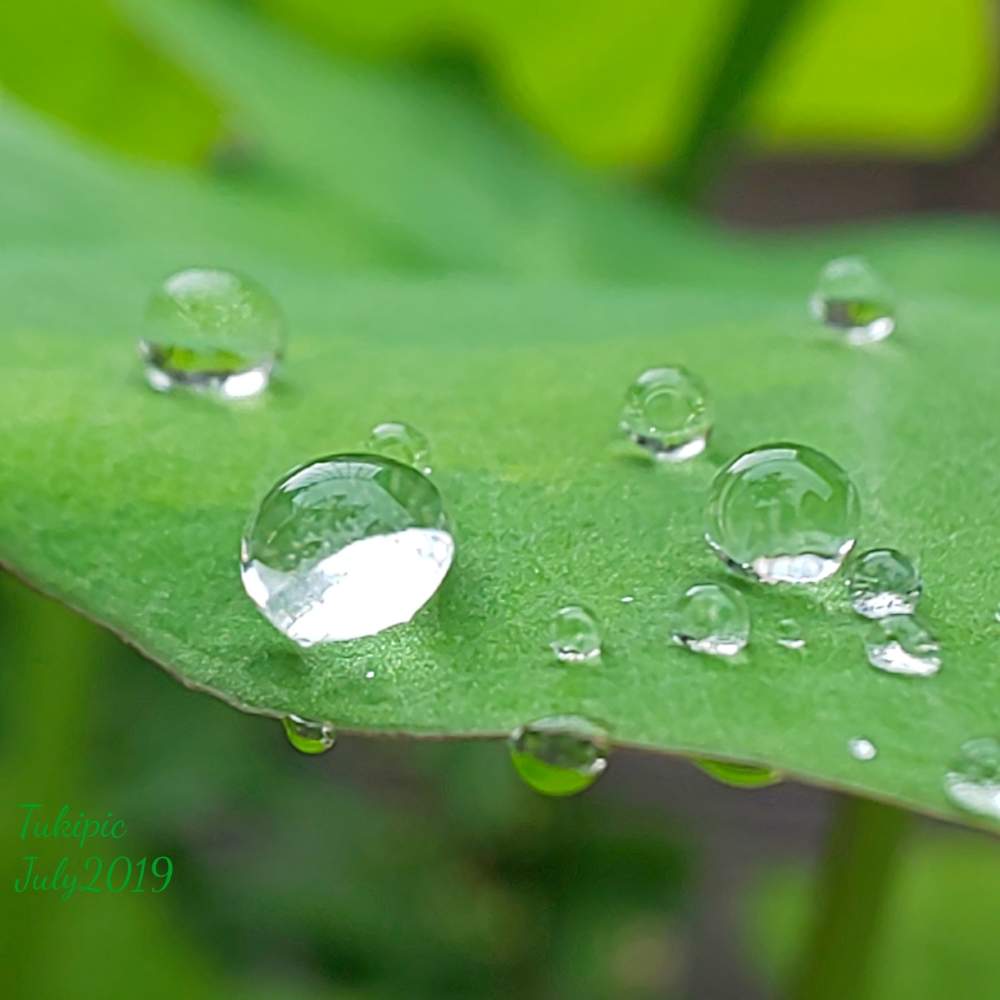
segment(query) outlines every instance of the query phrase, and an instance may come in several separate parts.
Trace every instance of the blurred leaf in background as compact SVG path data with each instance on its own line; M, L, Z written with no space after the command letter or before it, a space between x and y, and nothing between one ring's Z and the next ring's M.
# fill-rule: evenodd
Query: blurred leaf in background
M480 0L393 0L373 6L325 3L321 0L254 0L258 6L332 48L377 57L411 57L436 46L470 51L483 61L505 101L582 161L604 166L643 168L668 162L696 123L700 95L747 0L620 0L510 0L501 4ZM984 131L994 112L996 46L991 7L985 0L954 0L947 4L917 0L821 0L807 3L774 54L774 61L753 98L746 136L767 149L848 149L926 155L950 155Z
M477 0L391 0L370 6L309 0L245 0L336 51L381 59L413 59L441 51L463 53L479 61L504 102L580 160L599 166L646 170L669 163L697 123L701 97L747 0L680 0L666 5L652 0L513 0L500 4ZM820 0L804 3L749 102L745 138L766 150L846 150L926 156L951 155L983 133L993 119L997 56L992 7L984 0L953 0L948 5L920 0ZM115 1L40 0L34 4L5 4L0 11L0 84L25 101L111 146L157 159L192 161L204 158L229 126L223 108L191 79L153 50L123 17Z
M42 112L69 123L74 129L118 150L158 160L197 162L207 155L221 129L222 113L214 98L143 39L123 19L111 0L37 0L31 3L0 3L0 93L4 89Z
M1000 915L1000 857L995 840L939 830L925 831L906 850L884 914L870 992L871 1000L939 1000L950 995L968 1000L995 996L1000 977L1000 951L997 947L998 919ZM809 872L800 866L782 866L761 877L749 900L747 925L751 956L773 984L787 981L809 918L813 883Z

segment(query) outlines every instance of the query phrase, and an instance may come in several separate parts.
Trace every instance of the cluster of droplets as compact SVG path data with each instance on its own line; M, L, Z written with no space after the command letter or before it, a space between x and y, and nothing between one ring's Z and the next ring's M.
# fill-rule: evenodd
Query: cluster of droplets
M266 619L300 647L357 639L411 621L436 593L451 568L456 546L439 492L431 480L430 448L426 436L410 424L389 420L373 427L361 453L337 453L304 464L283 475L265 496L241 541L241 573L246 592ZM857 492L848 474L831 457L805 445L784 442L752 448L728 462L712 480L704 538L725 566L749 581L766 584L814 585L839 572L856 544L860 516ZM195 390L232 400L264 392L284 352L285 328L280 309L267 291L250 277L218 268L192 268L170 275L152 295L139 348L149 385L158 391ZM912 560L892 548L867 551L852 560L846 582L853 611L871 621L864 643L870 665L891 674L926 677L941 669L938 641L915 616L923 585ZM682 463L705 452L714 425L710 396L699 377L679 365L667 365L644 370L627 389L618 426L638 452L665 463ZM509 740L516 772L533 788L550 795L570 795L589 787L606 768L609 740L606 728L578 715L553 715L517 728ZM809 303L813 315L853 346L884 340L896 327L893 295L863 259L845 256L825 265ZM675 605L669 623L673 642L710 657L734 658L750 640L750 615L743 593L728 584L703 582L689 586ZM1000 740L987 738L968 742L944 782L948 796L959 808L1000 819ZM548 645L560 664L590 664L601 660L602 638L596 615L581 605L567 605L553 614ZM282 722L290 744L306 754L321 753L334 745L334 726L289 714ZM699 758L697 765L721 781L742 787L760 787L781 779L777 772L753 765ZM787 650L802 650L807 642L797 621L787 617L776 624L775 642ZM868 737L849 738L848 753L858 761L873 761L879 751Z

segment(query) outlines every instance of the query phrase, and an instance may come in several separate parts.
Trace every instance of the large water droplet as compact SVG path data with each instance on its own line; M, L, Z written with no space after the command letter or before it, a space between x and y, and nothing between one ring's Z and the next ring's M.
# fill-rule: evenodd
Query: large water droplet
M851 594L852 606L857 613L869 618L881 618L891 615L908 615L914 612L922 590L922 581L913 563L904 555L896 550L887 548L870 550L859 555L850 565L847 583Z
M454 543L438 491L419 471L384 457L344 453L301 465L281 479L265 497L241 545L241 569L244 588L265 617L286 636L303 646L368 636L410 620L436 592L452 563Z
M711 488L707 520L706 539L715 552L732 568L766 583L811 584L834 574L855 543L860 513L857 492L846 472L828 456L807 446L782 443L758 447L735 458L716 475Z
M821 271L816 288L810 301L810 309L816 319L839 331L847 342L854 346L876 342L889 336L895 328L893 296L882 280L865 260L859 257L844 257L832 260Z
M798 650L804 648L806 644L801 627L794 618L785 618L778 622L776 640L778 644L787 649Z
M150 386L160 392L182 387L208 391L227 399L248 398L266 389L274 368L283 353L285 337L283 317L275 301L261 285L245 276L221 269L186 269L169 276L154 293L147 308L145 331L138 345Z
M758 766L706 758L694 758L693 763L704 772L721 783L737 788L763 788L779 783L784 779L778 770Z
M951 801L959 808L977 815L1000 821L1000 739L993 737L983 737L967 741L962 745L959 758L946 773L944 784L945 791Z
M367 448L372 453L384 456L417 469L426 475L431 474L430 461L430 448L428 440L424 434L411 425L401 422L383 422L373 428L369 437Z
M281 720L289 743L296 749L303 753L310 754L318 754L326 751L333 747L335 742L335 734L333 726L329 723L309 720L295 715L290 715Z
M865 639L865 644L868 660L872 666L884 671L909 676L930 676L937 673L941 666L940 647L934 636L914 617L907 615L893 615L873 622Z
M697 584L689 588L675 607L671 621L673 641L693 651L718 656L731 656L737 654L747 645L750 629L750 615L743 595L725 584Z
M568 715L543 718L515 730L508 741L513 765L523 780L536 791L553 796L565 796L578 793L591 786L607 767L608 737L604 729L582 717Z
M677 462L692 458L704 451L712 425L712 416L707 392L699 378L681 367L662 367L647 370L640 375L627 391L619 427L630 439L659 460Z
M550 646L558 659L564 662L582 662L597 659L601 652L601 637L595 616L585 608L578 606L568 606L560 609L553 617Z
M865 762L872 760L877 756L878 750L874 743L866 738L859 737L848 740L848 748L851 755L854 759Z

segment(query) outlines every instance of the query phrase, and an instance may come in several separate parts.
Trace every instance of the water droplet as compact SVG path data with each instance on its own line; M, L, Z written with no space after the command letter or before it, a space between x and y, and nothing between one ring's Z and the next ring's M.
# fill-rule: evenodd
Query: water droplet
M944 787L948 798L959 808L977 815L1000 821L1000 739L993 737L983 737L967 741L962 745L959 758L946 773Z
M941 666L940 647L933 635L914 617L906 615L892 615L873 622L866 637L865 644L868 659L872 666L884 671L909 676L930 676L937 673Z
M430 461L430 448L428 440L425 435L411 425L401 422L383 422L373 428L369 437L367 448L372 453L384 456L417 469L426 475L431 474Z
M366 671L364 676L366 680L374 679L375 675L375 670Z
M559 660L565 662L581 662L593 660L599 657L601 652L601 638L596 619L592 613L580 606L568 606L562 608L553 616L550 646Z
M284 350L284 323L278 304L264 288L248 277L221 269L185 269L170 276L156 289L147 307L145 331L138 345L149 385L160 392L183 387L211 392L228 399L247 398L262 392L268 384L273 370Z
M810 301L810 309L816 319L839 331L847 342L854 346L881 341L890 335L895 327L893 296L882 280L865 260L859 257L844 257L832 260L821 271L816 288Z
M785 648L796 650L805 648L806 642L798 622L792 618L785 618L778 622L776 639L777 643Z
M763 767L707 758L694 758L693 763L704 772L719 782L733 787L746 788L762 788L782 782L783 776L779 771Z
M625 604L632 604L635 600L634 596L627 595L620 598L620 603Z
M711 488L707 520L706 541L729 567L766 583L812 584L835 573L854 544L860 515L857 491L845 471L829 457L807 446L783 443L758 447L735 458L716 475Z
M859 614L869 618L881 618L891 615L908 615L914 612L922 590L922 581L913 563L903 554L892 548L870 550L858 556L851 564L847 584L850 590L853 608Z
M737 654L747 645L750 629L750 617L743 595L725 584L696 584L687 590L675 608L672 619L672 634L674 641L693 651L718 656L731 656Z
M344 454L319 459L292 470L268 492L241 544L241 571L244 588L259 610L277 629L302 646L372 635L410 620L436 592L450 568L455 546L437 488L418 471L389 459L372 455Z
M874 743L865 738L859 737L848 740L848 748L852 757L860 761L870 761L876 757L878 752L877 748Z
M994 612L994 619L998 622L1000 622L1000 605L999 603Z
M541 719L515 730L509 741L510 754L514 766L521 778L536 791L553 796L566 796L580 792L591 786L607 767L608 739L606 731L588 720L578 716L566 715Z
M293 747L303 753L310 754L318 754L333 748L335 741L334 727L330 723L308 720L292 714L282 720L283 726L289 742Z
M682 367L661 367L644 371L627 390L619 427L628 437L658 460L678 462L692 458L704 451L712 425L712 415L707 392L699 378Z

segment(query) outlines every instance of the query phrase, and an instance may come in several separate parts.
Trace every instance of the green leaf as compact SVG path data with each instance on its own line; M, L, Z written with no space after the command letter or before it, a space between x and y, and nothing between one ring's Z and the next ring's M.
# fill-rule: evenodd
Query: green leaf
M481 58L504 100L582 160L605 165L645 165L669 162L698 123L693 114L725 46L730 28L747 0L676 0L668 4L644 0L624 0L611 9L601 0L512 0L474 5L460 0L393 0L368 7L311 0L257 0L257 5L339 50L401 57L436 46L464 48ZM988 5L979 0L913 5L912 0L823 0L810 5L781 48L754 97L746 130L751 140L771 149L807 150L840 148L940 155L959 149L981 134L992 119L996 72L996 48Z
M0 474L0 560L24 578L119 633L187 683L257 712L327 719L346 730L493 737L548 714L583 714L608 727L615 742L768 768L934 813L950 814L940 782L961 741L997 730L996 586L990 551L1000 470L988 457L996 442L995 230L941 223L770 244L731 242L570 176L440 86L334 66L221 7L172 1L148 12L165 37L258 112L264 143L258 168L231 180L129 167L91 155L7 105L0 117L0 334L3 346L0 401L6 435ZM259 498L286 469L318 455L357 449L377 421L410 420L432 439L436 480L455 523L459 556L438 597L410 624L367 640L299 653L265 623L242 592L237 564L240 535ZM942 639L944 668L933 680L911 681L870 670L839 583L804 593L747 587L755 633L741 663L699 657L668 643L667 611L690 583L725 576L701 538L705 492L716 465L749 445L791 437L829 452L855 476L866 512L862 544L895 544L922 563L926 616ZM286 308L292 329L288 361L271 394L253 404L223 408L200 398L155 395L144 386L133 351L144 300L163 273L196 262L242 267L271 289ZM716 399L717 431L708 455L680 468L653 468L618 454L614 429L624 386L643 367L672 360L701 373ZM896 283L904 305L899 336L872 350L846 350L805 320L804 298L822 260L847 249L865 249ZM550 614L566 603L585 603L602 621L606 649L599 664L557 665L546 645ZM793 652L776 645L780 620L791 615L801 622L808 646ZM846 741L863 734L880 747L875 762L855 762ZM369 121L366 141L336 142L330 134L356 134Z

